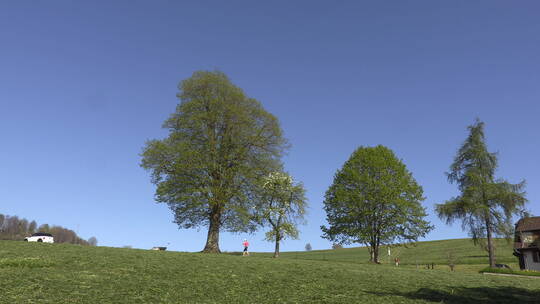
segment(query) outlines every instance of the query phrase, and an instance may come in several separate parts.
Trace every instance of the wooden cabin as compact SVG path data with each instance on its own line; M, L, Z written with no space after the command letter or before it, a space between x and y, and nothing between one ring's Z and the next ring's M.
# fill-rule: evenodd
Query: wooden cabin
M520 269L525 270L533 270L540 271L540 216L523 218L518 221L515 226L514 254L519 260Z

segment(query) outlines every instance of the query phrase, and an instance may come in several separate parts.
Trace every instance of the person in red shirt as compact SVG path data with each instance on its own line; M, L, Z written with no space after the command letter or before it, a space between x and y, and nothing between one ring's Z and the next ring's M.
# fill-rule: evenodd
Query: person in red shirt
M249 243L246 238L245 240L244 238L244 242L242 243L244 247L243 254L243 256L249 256L249 250L248 252Z

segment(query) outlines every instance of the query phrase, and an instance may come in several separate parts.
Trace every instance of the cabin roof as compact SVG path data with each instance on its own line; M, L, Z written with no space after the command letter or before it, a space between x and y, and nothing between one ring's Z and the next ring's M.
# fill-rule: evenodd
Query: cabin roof
M540 216L535 216L537 217L532 217L524 218L520 219L516 224L516 229L514 230L521 232L527 231L540 230Z

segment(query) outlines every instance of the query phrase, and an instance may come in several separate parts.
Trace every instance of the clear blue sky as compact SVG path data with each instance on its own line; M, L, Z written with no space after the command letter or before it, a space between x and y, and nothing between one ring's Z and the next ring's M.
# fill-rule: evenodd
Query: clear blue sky
M178 230L166 205L153 203L154 188L147 173L139 167L141 150L146 140L165 136L161 124L176 107L177 83L199 69L219 69L280 119L285 133L293 146L284 163L293 176L306 184L310 210L299 241L285 241L282 250L302 250L308 241L314 249L329 248L331 243L320 238L320 226L326 222L321 200L335 172L358 146L383 144L393 149L413 173L425 191L429 220L437 227L426 239L464 238L459 222L449 227L433 216L433 206L457 194L456 187L448 183L444 175L466 134L466 127L478 117L485 121L489 148L500 153L499 175L514 183L526 178L530 211L540 216L540 121L540 3L536 1L460 1L264 1L65 1L0 1L0 213L21 216L43 223L58 224L78 231L82 237L97 236L100 245L148 248L160 244L181 251L202 250L207 231ZM240 250L243 235L221 234L221 250ZM263 232L249 236L254 251L271 250L273 245L263 241Z

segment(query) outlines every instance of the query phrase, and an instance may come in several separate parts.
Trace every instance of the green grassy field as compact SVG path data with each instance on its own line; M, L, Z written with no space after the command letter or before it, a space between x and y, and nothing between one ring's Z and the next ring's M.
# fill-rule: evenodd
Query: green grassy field
M474 246L473 242L469 239L454 239L448 240L420 242L415 246L391 248L391 256L388 256L386 247L381 248L380 255L380 261L385 264L392 263L395 257L399 257L401 264L405 266L423 267L427 264L435 263L437 266L444 265L443 269L448 269L448 253L452 252L455 259L460 268L476 268L480 269L484 267L488 264L488 257L487 252L483 250L478 246ZM369 263L369 253L366 247L358 247L356 248L346 248L334 250L320 250L296 252L284 252L281 256L285 258L314 260L325 261L324 260L354 263ZM497 263L503 263L512 266L517 266L517 258L512 255L513 251L512 244L503 239L495 239ZM263 253L262 256L271 256L271 253Z
M281 259L269 259L266 254L255 254L249 257L222 254L214 255L100 247L85 247L63 244L44 244L7 241L0 241L0 303L7 303L518 303L538 303L540 296L540 279L490 276L471 272L453 272L369 264L356 262L362 260L362 249L348 249L327 251L326 261L313 258L319 252L299 253L285 253ZM421 250L421 246L433 246L433 241L409 250L418 250L416 255L434 259L439 255ZM463 261L484 261L486 258L467 253ZM464 240L441 241L437 247L455 247L444 243ZM403 252L402 262L407 255ZM410 251L411 258L416 253Z

